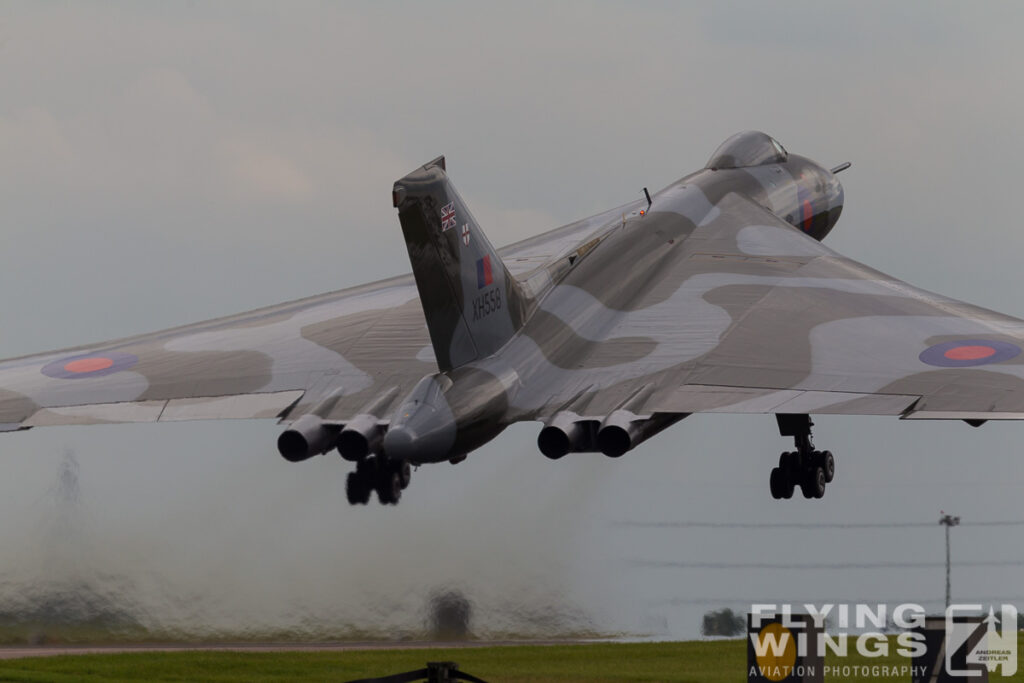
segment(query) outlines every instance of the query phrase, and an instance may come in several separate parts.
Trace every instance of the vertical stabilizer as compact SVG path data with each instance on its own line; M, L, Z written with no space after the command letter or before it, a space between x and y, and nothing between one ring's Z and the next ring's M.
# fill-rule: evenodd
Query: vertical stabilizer
M510 274L446 174L444 157L439 157L396 182L393 189L393 203L397 208L412 267L439 368L448 370L490 355L500 349L522 325L525 314L525 302L518 283Z

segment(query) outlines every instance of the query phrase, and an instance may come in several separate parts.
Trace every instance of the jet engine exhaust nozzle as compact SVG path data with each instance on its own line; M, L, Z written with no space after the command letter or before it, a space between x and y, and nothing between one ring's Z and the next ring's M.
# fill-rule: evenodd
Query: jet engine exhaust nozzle
M543 427L538 436L538 447L542 454L551 459L559 459L569 453L579 430L579 428L574 422L566 428L551 425Z
M562 411L557 413L547 422L538 435L538 449L547 457L551 459L558 459L571 452L595 451L595 437L598 421L581 419L576 413L568 411Z
M341 457L348 461L357 462L381 451L383 445L384 431L377 418L368 414L360 414L349 421L339 435L338 439L337 448Z
M337 436L337 430L324 423L323 419L311 414L306 414L299 418L285 431L279 436L277 444L280 454L287 460L291 462L299 462L324 453L334 447Z
M611 457L619 457L658 433L686 417L687 413L663 413L655 414L648 418L640 418L626 410L616 410L605 418L597 435L597 447L605 455Z

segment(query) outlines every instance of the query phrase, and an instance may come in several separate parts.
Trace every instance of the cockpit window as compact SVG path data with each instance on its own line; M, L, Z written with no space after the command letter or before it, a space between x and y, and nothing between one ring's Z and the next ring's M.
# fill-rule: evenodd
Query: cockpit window
M767 134L756 131L746 131L732 136L719 146L707 164L705 168L722 169L728 169L748 167L784 162L788 159L788 154L781 144Z

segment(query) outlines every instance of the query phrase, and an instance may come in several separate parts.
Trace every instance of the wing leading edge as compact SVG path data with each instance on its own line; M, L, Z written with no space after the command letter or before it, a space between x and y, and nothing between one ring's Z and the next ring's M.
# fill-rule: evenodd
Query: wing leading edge
M438 370L413 277L405 276L223 318L124 339L0 361L0 432L47 426L217 419L295 419L319 408L328 420L343 423L381 393L395 388L407 393L421 377ZM632 204L587 218L498 250L510 273L526 277L575 248L581 240Z
M1023 419L1024 415L1024 321L922 290L838 254L739 194L730 194L718 203L716 216L695 229L643 305L617 313L616 323L593 342L597 346L648 341L648 376L631 379L611 373L606 386L596 391L590 406L595 415L605 414L639 386L653 382L655 387L641 407L644 414L713 412L893 415L911 419ZM557 398L540 411L543 415L557 412ZM592 375L602 373L595 362Z

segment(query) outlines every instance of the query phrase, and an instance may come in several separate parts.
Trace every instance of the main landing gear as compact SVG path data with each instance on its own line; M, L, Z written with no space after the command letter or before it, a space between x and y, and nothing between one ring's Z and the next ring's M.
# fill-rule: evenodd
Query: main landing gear
M835 471L835 461L831 451L819 451L814 449L811 431L813 424L808 415L776 414L781 436L793 436L797 451L781 453L778 466L772 469L770 477L770 488L773 499L788 499L792 497L798 484L805 498L822 498L825 492L826 484L833 480Z
M373 491L376 491L379 502L383 505L398 505L402 492L409 484L411 477L411 468L407 460L393 461L379 455L364 458L357 463L356 470L348 475L346 486L347 501L353 505L368 503Z

